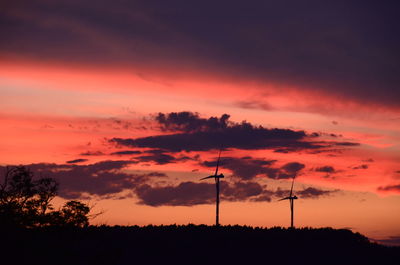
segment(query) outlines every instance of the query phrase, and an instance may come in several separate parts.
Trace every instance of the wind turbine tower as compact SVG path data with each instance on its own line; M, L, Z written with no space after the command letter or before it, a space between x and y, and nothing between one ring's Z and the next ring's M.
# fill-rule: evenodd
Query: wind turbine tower
M289 196L281 199L279 201L285 200L289 200L290 202L291 218L291 228L294 228L294 220L293 222L294 216L294 200L298 199L298 197L297 196L293 196L293 191L294 181L295 177L293 177L291 188Z
M221 153L222 149L220 149L218 158L216 168L215 174L201 179L202 180L213 178L215 179L216 189L216 226L219 226L219 215L220 191L220 179L225 177L224 176L223 174L218 174L219 165Z

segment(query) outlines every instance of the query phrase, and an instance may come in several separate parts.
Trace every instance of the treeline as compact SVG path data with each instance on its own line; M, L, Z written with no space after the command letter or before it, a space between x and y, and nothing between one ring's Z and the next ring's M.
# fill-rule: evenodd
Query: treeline
M121 264L283 264L334 265L399 264L400 256L400 247L388 247L369 242L367 238L360 234L343 229L338 230L330 228L315 229L309 228L296 229L274 228L257 228L238 226L204 226L188 225L186 226L153 226L139 227L105 226L80 228L72 227L46 227L31 229L22 229L2 231L3 238L6 238L7 246L2 247L3 253L14 259L12 264L111 264L116 265Z

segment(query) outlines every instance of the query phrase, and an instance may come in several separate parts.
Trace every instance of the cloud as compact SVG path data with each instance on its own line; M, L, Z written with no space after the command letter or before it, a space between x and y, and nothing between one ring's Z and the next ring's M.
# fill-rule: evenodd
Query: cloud
M209 74L221 75L264 83L273 82L285 85L299 85L305 90L329 93L361 102L385 104L398 108L399 58L397 49L400 45L400 37L395 34L398 2L383 3L376 1L365 2L361 7L357 1L347 1L345 7L339 2L324 3L314 0L305 5L299 1L293 0L283 2L255 1L249 6L225 0L217 1L205 0L198 4L175 0L138 2L114 1L112 6L106 0L97 0L95 9L92 1L74 1L61 0L56 3L23 0L16 4L9 4L2 14L3 29L7 34L7 42L0 42L1 55L50 61L123 66L135 63L144 69L161 69L166 72L205 71Z
M191 132L212 131L217 131L225 129L228 127L230 115L224 114L219 118L217 117L211 117L207 119L200 117L198 113L184 111L182 112L173 112L166 114L160 113L154 118L160 126L161 130L166 131L177 131L189 133Z
M60 164L52 164L42 163L25 165L38 175L45 177L50 177L55 179L60 183L59 196L69 199L74 199L79 198L84 194L103 196L109 196L127 189L132 189L155 178L163 178L167 176L165 174L156 172L143 174L132 174L124 172L123 169L136 162L132 161L104 161L88 165Z
M248 200L248 199L259 195L263 192L263 188L259 183L255 182L248 182L238 181L240 182L236 182L231 185L222 185L222 199L230 201L243 201Z
M100 151L87 151L82 153L79 155L86 156L100 156L104 155L104 153Z
M318 134L307 135L304 131L297 131L288 129L270 128L265 128L261 126L257 126L245 121L238 123L229 121L229 115L224 114L219 118L215 117L211 117L207 119L201 118L198 114L189 112L179 112L181 113L158 114L155 118L163 131L178 132L172 134L151 136L138 138L113 138L108 141L118 146L146 148L156 148L171 152L190 151L205 151L222 147L225 148L233 148L249 150L264 149L283 150L290 152L305 150L321 149L333 146L355 146L359 143L341 142L330 142L316 141Z
M304 188L301 190L295 190L294 189L293 194L298 196L299 199L315 199L324 196L332 195L332 194L337 192L340 190L325 190L317 188L311 187L306 187L308 188ZM290 190L282 189L278 188L273 194L274 196L278 198L282 198L286 197L290 194Z
M153 186L146 184L138 187L135 191L139 199L139 203L154 206L162 206L166 205L171 206L190 206L202 204L210 204L215 203L216 192L214 183L208 183L202 182L198 183L192 182L183 182L176 185L160 186ZM227 201L245 201L249 200L260 201L269 201L265 195L267 194L259 183L253 182L239 182L229 183L225 181L221 181L221 199ZM264 196L258 200L257 200L260 195Z
M80 163L88 161L88 159L74 159L76 160L72 160L66 161L67 164L71 164Z
M285 164L281 167L272 167L276 160L267 160L259 158L253 158L249 156L247 157L238 158L232 157L221 157L220 164L220 168L224 168L230 170L233 174L233 176L244 180L249 180L254 178L258 176L265 176L272 179L286 179L291 178L297 175L300 170L304 168L305 165L297 162L293 162ZM216 158L212 161L205 161L201 163L201 165L212 168L216 167L217 161Z
M190 160L196 160L200 157L198 155L193 157L185 156L186 155L175 156L168 154L166 154L164 150L156 149L152 149L154 150L150 150L146 151L147 155L137 156L131 159L139 163L148 162L154 162L155 164L162 165L171 163L182 162Z
M238 101L233 104L241 108L248 109L256 109L269 110L273 110L274 108L268 104L268 103L255 100L245 100L241 101Z
M215 183L196 182L188 182L184 182L174 185L161 186L155 185L144 184L136 188L135 192L139 200L139 203L155 207L160 206L191 206L203 204L211 204L215 203ZM289 194L289 190L283 190L279 188L275 191L269 189L265 186L253 181L241 181L233 182L221 181L220 195L222 201L241 201L264 202L271 202L273 198L280 198L285 197ZM299 199L315 199L324 196L328 196L339 190L323 190L310 187L299 191L295 191L295 194L299 195Z
M278 198L282 198L286 197L290 194L290 190L282 189L278 187L276 191L273 194L274 196Z
M322 196L325 196L330 195L333 193L337 192L339 190L324 190L312 187L309 187L302 190L296 192L296 193L299 197L300 198L308 199L309 198L318 198Z
M377 188L378 191L387 192L393 192L400 193L400 184L395 184L393 185L381 186Z
M369 166L366 164L361 164L363 165L356 166L351 169L368 169Z
M281 169L282 170L285 172L283 174L281 171L280 178L291 178L296 177L300 170L302 170L305 166L305 165L301 163L295 162L291 162L282 166ZM285 177L282 176L285 175Z
M276 194L273 191L264 189L258 196L250 199L250 201L257 202L270 202L272 201L272 197Z
M157 164L162 165L176 162L178 160L173 156L167 154L159 153L158 154L154 154L136 157L135 158L136 161L141 162L154 162Z
M131 155L140 154L143 152L136 150L123 150L125 151L120 151L111 153L111 155L116 155L120 156L125 155Z
M275 160L255 159L251 157L244 157L240 158L230 157L221 157L220 162L220 168L224 168L230 170L233 174L234 177L240 178L244 180L249 180L259 175L267 175L271 178L276 178L278 170L273 168L268 167L277 161ZM205 161L201 163L201 165L212 168L215 168L217 164L217 157L212 161Z
M371 163L375 161L371 158L367 159L361 161L363 162L367 162Z
M175 186L169 186L153 187L147 184L142 185L136 189L136 194L140 200L140 203L143 204L153 206L169 205L170 206L188 206L200 204L207 204L212 203L215 198L215 184L205 183L183 182Z
M349 142L336 142L335 145L340 146L347 146L352 147L361 145L359 143Z
M320 172L330 173L334 173L337 171L333 168L335 167L329 166L321 166L323 167L319 167L315 168L315 171Z
M214 181L200 181L196 182L186 181L172 184L164 181L168 176L161 172L137 173L131 173L125 170L132 164L137 163L136 161L126 160L112 161L108 160L86 165L64 164L52 164L42 163L25 165L37 176L50 177L56 179L60 184L59 196L68 199L77 199L85 197L98 196L105 198L119 199L127 197L116 194L127 190L137 198L138 203L153 206L161 206L165 205L174 206L191 206L195 205L215 203L215 185ZM268 189L267 186L252 180L248 180L244 179L230 179L221 181L221 199L225 201L242 201L269 202L275 197L288 193L288 191L279 189L275 191ZM303 168L302 164L294 162L286 164L279 169L296 175ZM297 192L307 198L312 198L328 194L328 191L320 191L316 189L305 189L307 190ZM255 160L258 163L268 165L273 163L269 161ZM248 161L251 158L243 158Z

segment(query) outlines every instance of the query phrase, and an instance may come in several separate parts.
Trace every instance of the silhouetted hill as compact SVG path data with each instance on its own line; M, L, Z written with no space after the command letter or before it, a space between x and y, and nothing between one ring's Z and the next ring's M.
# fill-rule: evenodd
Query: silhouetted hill
M2 229L1 264L69 264L73 265L104 264L116 265L121 264L270 264L306 264L333 265L355 264L359 265L372 264L400 264L400 247L388 247L369 242L367 238L360 234L351 232L350 230L325 228L319 229L308 228L296 229L272 228L267 229L238 226L223 226L219 228L201 225L173 226L122 227L118 226L110 227L105 226L82 228L51 228L8 230Z

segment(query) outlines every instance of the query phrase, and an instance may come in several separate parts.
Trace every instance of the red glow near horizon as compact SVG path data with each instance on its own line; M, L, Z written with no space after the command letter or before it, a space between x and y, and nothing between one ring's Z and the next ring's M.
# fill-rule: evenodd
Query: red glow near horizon
M300 187L308 185L342 190L342 194L299 202L299 226L350 226L374 236L399 234L399 191L379 190L382 186L397 185L400 180L399 166L400 158L400 128L394 119L399 113L399 109L365 104L350 99L341 101L333 95L307 91L299 87L285 87L285 94L281 93L283 87L276 84L265 85L255 82L228 82L226 77L207 76L203 73L183 76L177 74L168 79L166 73L138 74L132 69L100 69L76 68L31 63L1 63L0 70L3 108L0 113L0 161L2 165L13 164L50 163L63 164L67 161L82 158L88 159L83 165L107 160L132 159L109 154L125 149L109 145L105 139L116 138L135 138L165 134L154 126L143 129L143 124L149 121L151 116L159 112L177 112L186 110L200 113L202 117L219 116L227 112L235 122L247 121L268 128L287 128L321 133L320 139L326 141L340 140L360 143L360 146L345 148L339 152L314 153L303 151L288 153L277 153L270 150L229 150L223 155L237 157L251 156L255 158L276 159L279 166L294 161L307 165L295 184ZM112 209L97 222L109 222L115 224L209 223L210 204L191 207L151 207L133 203L133 199L115 200L95 197L102 207ZM270 226L287 223L287 206L275 203L231 202L224 205L222 222ZM189 160L180 162L159 165L149 162L132 165L124 170L166 172L171 183L178 183L183 180L194 181L212 169L199 166L197 162ZM204 151L178 154L192 156L199 155L203 161L215 158L214 152ZM275 189L287 185L287 181L268 181L267 186ZM314 169L330 165L336 170L328 174ZM378 220L383 228L378 233L374 223ZM100 153L98 156L82 156L84 152ZM362 205L362 200L369 200L369 206ZM231 174L230 170L222 169L225 174ZM135 216L135 212L141 211L141 217ZM346 220L338 217L348 215ZM127 207L131 212L125 215Z

